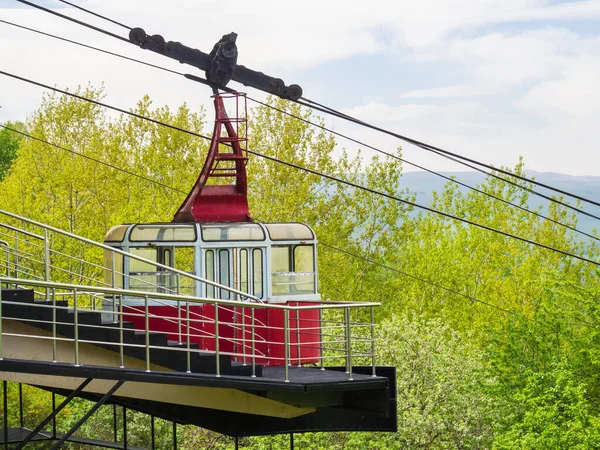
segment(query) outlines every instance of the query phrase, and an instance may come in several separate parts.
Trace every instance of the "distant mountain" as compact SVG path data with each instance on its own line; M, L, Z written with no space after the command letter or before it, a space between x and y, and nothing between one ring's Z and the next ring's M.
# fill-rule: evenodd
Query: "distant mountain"
M575 176L550 172L543 172L527 171L527 176L532 177L538 182L600 202L600 177L592 176ZM442 178L426 172L405 172L402 177L401 185L417 195L417 203L424 205L429 205L432 199L432 192L441 192L448 181ZM484 181L485 175L478 172L455 172L451 173L441 172L448 177L452 177L461 182L471 186L476 186ZM600 221L579 213L579 223L578 228L589 233L594 227L600 229ZM531 195L529 201L530 208L534 209L541 205L546 206L548 202L540 197ZM590 213L600 217L600 208L583 202L582 208ZM561 195L547 189L535 186L534 190L548 196L555 195ZM565 197L565 200L574 205L574 200ZM459 186L459 191L466 192L467 188Z

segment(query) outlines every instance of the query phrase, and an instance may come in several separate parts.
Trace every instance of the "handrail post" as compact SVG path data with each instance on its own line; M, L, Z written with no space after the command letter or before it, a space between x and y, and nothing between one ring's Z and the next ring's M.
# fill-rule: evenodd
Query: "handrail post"
M372 377L376 377L376 364L375 341L375 331L374 326L375 328L374 311L374 307L370 305L370 317L371 325L370 323L371 331L371 345L372 367Z
M252 327L251 336L252 341L251 342L251 349L252 369L252 378L256 377L256 361L255 342L256 338L255 325L255 308L251 308L251 323Z
M186 344L187 348L187 373L191 373L191 336L190 313L190 303L186 301L186 310L187 332L187 340Z
M78 292L76 287L73 292L74 304L74 329L75 351L75 366L78 367L80 366L79 361L79 347L78 324Z
M298 367L302 366L301 365L301 345L300 338L301 340L300 331L300 313L298 309L296 309L296 340L298 363ZM296 306L299 306L299 302L296 302Z
M149 318L149 313L148 294L145 297L145 332L146 330L145 336L146 358L146 372L150 372L150 341Z
M178 321L178 342L181 346L182 342L182 325L181 308L181 304L179 300L177 301ZM176 273L176 289L177 295L180 295L181 291L180 284L180 275Z
M346 358L346 363L347 371L346 371L349 375L349 380L353 380L352 368L351 353L351 327L350 308L346 307L344 310L345 321L346 347L347 351Z
M2 332L3 334L2 325L3 320L2 309L2 291L0 287L0 360L3 360L3 345Z
M289 311L286 306L284 310L284 355L285 377L285 382L289 382L289 362L290 358L289 337Z
M113 289L116 289L116 277L115 256L115 252L111 250L111 275L112 285ZM116 299L116 295L112 295L113 324L118 322L116 314L115 314L117 310Z
M120 368L124 368L124 332L123 323L124 319L123 312L123 295L118 295L119 303L119 336Z
M218 309L219 307L217 302L214 303L215 313L215 334L214 332L215 338L215 342L216 364L216 377L220 377L220 370L219 339L219 314Z
M48 229L44 227L44 267L45 281L50 281L50 255L49 240L49 236ZM46 288L46 300L49 300L49 292Z
M245 320L245 308L241 307L242 329L242 363L244 366L247 365L246 352L246 341Z
M325 357L324 354L323 330L323 310L319 308L319 327L318 334L320 353L320 369L325 371L324 362Z
M15 247L14 262L15 266L14 271L14 278L18 278L19 276L19 231L15 229Z
M56 363L57 361L57 347L56 330L57 312L56 307L57 309L56 302L56 288L52 288L52 335L53 357L53 362Z

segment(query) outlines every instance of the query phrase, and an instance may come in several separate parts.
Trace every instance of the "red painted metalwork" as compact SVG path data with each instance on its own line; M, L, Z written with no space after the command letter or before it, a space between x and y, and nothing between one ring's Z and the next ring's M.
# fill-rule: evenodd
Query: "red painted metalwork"
M245 94L241 93L219 94L214 94L215 120L212 140L204 166L194 186L174 217L173 222L250 222L251 218L249 213L247 197L247 179L245 166L248 160L247 151L247 107ZM223 99L235 101L235 116L228 118ZM221 184L223 180L232 184ZM209 180L213 182L218 184L209 184ZM225 137L222 132L227 132Z
M284 314L282 310L255 309L254 325L251 316L251 309L240 305L239 307L219 306L219 351L224 354L231 354L234 360L243 363L250 363L252 359L252 340L255 339L255 363L267 366L282 366L285 362ZM318 310L304 309L296 312L291 311L288 326L290 349L290 364L296 365L318 363L321 357L321 324ZM182 306L180 314L173 306L149 306L149 330L167 333L169 340L187 342L188 333L187 307ZM201 350L215 351L215 307L210 304L190 306L190 342L198 344ZM124 320L134 323L136 329L145 329L145 306L124 306ZM290 306L311 306L310 302L289 301L285 303Z

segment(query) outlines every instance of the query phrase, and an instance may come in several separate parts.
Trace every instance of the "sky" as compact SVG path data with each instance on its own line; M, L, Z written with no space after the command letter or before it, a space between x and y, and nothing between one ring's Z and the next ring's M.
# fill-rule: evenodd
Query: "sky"
M306 0L299 2L264 0L72 0L70 1L128 25L208 52L224 33L238 33L239 63L302 86L305 96L368 122L493 165L514 166L522 155L527 170L600 176L600 0L567 1L523 0L372 0L368 2L341 0ZM187 79L44 37L0 23L0 69L61 88L104 84L106 102L127 109L148 93L156 106L168 104L174 108L185 101L194 108L209 104L210 89ZM195 69L10 0L0 0L0 18L184 72L199 73ZM395 139L327 116L326 125L388 152L401 145L406 159L436 171L462 172L466 168ZM0 75L0 120L23 120L39 106L43 90ZM31 0L126 37L128 31L53 0ZM358 146L339 139L338 144L353 153ZM265 97L251 89L246 92L261 99ZM243 89L232 82L231 87Z

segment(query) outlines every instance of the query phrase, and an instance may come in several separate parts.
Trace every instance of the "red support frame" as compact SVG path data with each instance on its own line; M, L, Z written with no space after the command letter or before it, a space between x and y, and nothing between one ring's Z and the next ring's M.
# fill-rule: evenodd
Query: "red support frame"
M246 165L248 160L247 149L247 105L245 93L236 93L214 94L215 121L212 139L204 166L195 184L174 217L173 222L252 222L248 207ZM225 108L224 99L231 99L235 104L235 116L229 118Z

